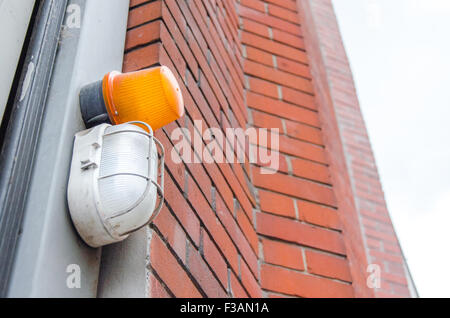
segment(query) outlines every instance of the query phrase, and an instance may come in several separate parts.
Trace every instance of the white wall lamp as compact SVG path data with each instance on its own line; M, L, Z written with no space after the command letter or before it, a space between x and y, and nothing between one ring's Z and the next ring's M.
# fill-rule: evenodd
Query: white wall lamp
M102 80L84 86L80 92L80 109L86 127L90 128L75 135L71 167L67 193L69 209L74 225L81 237L89 246L97 247L124 240L131 233L152 222L162 208L164 199L164 147L154 136L153 131L181 117L184 113L184 104L180 88L173 73L165 65L152 68L125 74L115 71L106 74ZM157 195L161 198L157 204Z
M68 201L70 213L74 224L82 239L90 246L97 247L124 240L131 233L150 223L157 215L162 208L164 197L164 150L162 145L154 136L150 126L142 122L132 122L115 126L103 124L76 134L68 188ZM146 127L148 132L136 125L137 123ZM157 146L160 148L159 165ZM160 197L159 202L155 201L158 193ZM160 180L158 184L158 173Z

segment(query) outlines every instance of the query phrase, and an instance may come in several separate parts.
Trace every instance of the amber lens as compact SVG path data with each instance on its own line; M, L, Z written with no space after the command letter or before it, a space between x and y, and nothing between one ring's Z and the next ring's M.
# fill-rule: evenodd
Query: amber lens
M148 69L124 74L116 72L112 72L106 75L103 81L103 92L106 106L112 123L119 124L134 121L142 121L150 125L154 131L183 116L184 112L184 104L180 88L172 72L164 66Z

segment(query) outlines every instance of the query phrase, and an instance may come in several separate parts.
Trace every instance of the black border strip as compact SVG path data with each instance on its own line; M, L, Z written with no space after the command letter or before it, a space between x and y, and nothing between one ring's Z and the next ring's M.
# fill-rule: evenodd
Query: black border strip
M9 280L14 260L16 247L20 233L28 189L32 173L38 139L42 122L44 111L61 29L68 0L45 0L40 2L22 72L7 128L4 137L4 141L0 156L0 297L5 297L7 293ZM34 66L34 72L27 72L30 68L30 64Z

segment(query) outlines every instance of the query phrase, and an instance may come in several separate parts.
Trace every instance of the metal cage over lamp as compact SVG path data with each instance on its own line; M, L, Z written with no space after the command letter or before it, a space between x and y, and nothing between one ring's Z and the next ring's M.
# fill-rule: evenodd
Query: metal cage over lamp
M153 131L148 124L141 122L132 122L115 126L103 124L76 134L74 144L68 189L68 202L71 216L78 233L87 244L93 247L97 247L124 240L131 233L150 223L157 215L162 207L164 195L164 150L162 145L153 135ZM158 157L157 146L161 149ZM139 126L147 127L147 132ZM161 197L157 203L157 193ZM158 173L160 178L160 183L158 183Z

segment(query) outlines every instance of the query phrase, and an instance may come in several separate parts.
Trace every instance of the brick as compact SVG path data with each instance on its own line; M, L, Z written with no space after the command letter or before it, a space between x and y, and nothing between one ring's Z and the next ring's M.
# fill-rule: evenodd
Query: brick
M285 120L286 131L287 135L288 135L294 138L310 142L319 145L323 145L322 135L320 129L288 120Z
M302 251L300 247L294 245L266 239L263 239L262 241L264 257L264 261L270 264L277 265L298 270L304 270Z
M272 67L274 67L274 63L273 56L271 53L265 52L259 49L254 48L250 46L245 46L245 48L244 48L247 59Z
M384 272L390 272L388 273L404 276L405 274L404 268L403 264L396 263L392 262L388 262L382 263L384 262L380 259L374 259L373 256L371 259L371 263L378 264L381 268L383 273Z
M161 278L175 296L175 297L190 298L199 298L201 295L187 274L161 240L154 232L153 235L150 249L151 253L151 266Z
M346 259L310 250L306 250L305 253L308 272L319 275L329 277L335 279L339 279L344 281L351 282L352 280L348 263Z
M253 77L249 77L248 79L249 87L250 90L256 93L268 96L277 99L279 98L278 86L275 84L268 81Z
M132 51L124 55L123 72L130 72L135 71L146 68L159 63L160 59L160 53L162 48L161 43L154 43L154 44L141 48Z
M188 32L186 18L185 20L184 16L177 5L175 1L172 1L168 0L170 1L165 1L162 9L163 17L164 20L169 20L167 19L173 18L180 33L184 34ZM172 31L173 27L168 25L168 29ZM169 12L165 11L166 8ZM169 16L170 13L170 18Z
M405 276L403 275L393 274L385 272L384 272L380 275L382 275L382 280L384 280L398 284L405 286L409 285L408 284L408 283Z
M291 138L287 136L279 135L279 151L286 154L297 157L311 160L319 163L326 164L328 163L328 161L323 147L296 139Z
M391 290L396 294L394 295L402 296L403 298L411 296L410 295L409 289L406 285L392 284L391 285Z
M245 182L241 183L239 181L229 164L218 164L223 173L224 178L226 179L233 191L235 196L240 204L243 208L250 220L253 218L252 213L252 205L248 197L251 195L248 189L246 189L247 184ZM234 204L229 204L232 202L226 202L229 210L232 211L234 207ZM241 165L234 165L235 170L241 169Z
M321 182L327 184L331 184L330 178L330 174L329 169L327 166L307 160L298 158L291 158L291 162L293 173L296 176Z
M215 30L218 32L211 32L211 28L206 25L197 10L198 6L202 2L193 2L197 5L193 5L189 6L190 10L194 16L197 22L200 29L202 30L202 34L208 43L211 50L215 58L222 61L220 64L223 73L230 73L234 83L243 83L241 75L240 77L237 69L234 65L239 63L233 63L234 57L226 54L226 49L221 39L225 38L223 34L219 36L219 32L223 29L218 25L218 23L215 18L210 9L209 10L211 20L216 27ZM202 3L208 7L208 2ZM183 4L181 1L179 4Z
M192 178L188 178L188 196L189 200L195 208L206 228L212 236L213 240L218 244L219 248L224 255L226 260L235 271L238 272L238 263L237 252L230 238L205 199L197 185L193 182Z
M376 239L384 240L392 242L397 242L397 238L395 235L383 233L375 230L369 229L365 229L365 234L369 237Z
M247 298L249 297L247 293L243 287L241 283L238 279L235 274L231 272L230 275L230 281L231 293L233 297L238 298Z
M284 298L282 299L289 298L296 298L292 296L283 295L274 293L268 293L267 296L269 298L273 298L277 299Z
M295 1L277 0L266 0L266 2L271 3L276 5L290 10L296 12L297 10L297 4Z
M345 255L345 248L342 236L340 233L321 228L315 227L295 221L284 218L263 213L257 213L257 230L260 234L294 243L320 249L342 255Z
M251 298L261 298L262 294L261 289L257 281L251 272L246 263L241 260L240 266L241 270L241 280L243 285L247 291Z
M301 123L305 123L316 127L320 127L320 125L317 113L308 109L307 109L286 103L257 94L251 92L247 92L247 104L249 107L288 119L296 121Z
M372 250L371 252L370 250L370 255L377 258L382 259L386 261L392 262L401 263L403 262L403 258L399 255L395 255L393 254L376 251Z
M257 254L258 256L258 238L255 230L253 226L245 213L240 207L236 213L236 218L240 228L241 228L244 234L244 235L250 244L256 256Z
M287 163L286 156L273 149L268 150L267 148L262 146L260 147L252 143L249 145L255 154L257 150L260 155L255 158L255 169L259 169L262 173L262 171L266 172L266 170L272 170L273 173L278 172L289 173L289 168ZM266 153L272 156L271 158L264 158Z
M242 30L241 39L242 43L271 53L275 55L290 59L296 61L307 63L307 58L305 52L296 48L286 45L282 43L276 42L261 36L251 33Z
M240 16L256 21L260 23L265 24L274 28L280 29L295 35L301 35L300 27L297 25L279 18L267 15L265 13L243 6L239 6L239 9L238 9Z
M315 297L344 298L349 298L354 296L351 285L334 281L328 279L306 275L302 273L265 264L261 267L261 276L262 288L299 297L306 297L311 298Z
M128 28L131 28L156 19L161 18L162 2L159 0L141 6L131 10L130 11L128 19Z
M259 0L241 0L240 3L242 5L259 11L264 12L265 12L265 9L264 2Z
M306 222L333 229L341 229L341 223L337 211L334 209L317 204L305 201L297 201L298 211L299 211L300 219Z
M243 148L244 153L246 157L246 162L242 165L239 163L232 163L230 169L234 172L237 182L232 182L235 189L235 195L240 205L247 215L251 222L253 218L252 211L253 207L256 206L256 200L254 196L254 192L250 189L249 184L249 179L248 177L250 169L249 166L245 168L243 166L250 165L248 155L245 151ZM240 189L238 186L239 183Z
M179 22L182 26L179 28L175 19L170 12L165 4L164 4L162 9L162 13L164 22L167 26L168 31L170 32L174 39L174 41L179 48L180 51L195 78L198 79L198 64L188 45L185 40L183 33L186 27L184 21L181 17L176 17L180 20Z
M179 50L177 46L173 40L166 27L163 25L161 29L161 38L165 49L173 63L173 64L180 74L186 74L186 70L187 66L186 62L183 56Z
M391 244L387 242L383 244L384 248L385 251L389 253L396 254L401 254L402 252L399 245L397 243Z
M132 8L136 6L144 3L148 1L149 0L130 0L130 8Z
M374 249L381 250L381 241L372 239L367 237L366 242L369 248Z
M279 194L272 192L261 190L257 191L259 192L260 206L262 211L271 213L292 218L296 218L294 203L294 200L290 197Z
M256 253L254 252L245 236L241 230L238 226L235 219L232 217L231 213L227 210L222 201L218 198L216 205L216 212L219 218L224 225L227 232L230 236L235 245L236 245L242 256L249 265L254 275L257 275L258 269Z
M198 219L192 210L187 203L183 196L175 185L170 177L166 176L164 184L165 186L165 201L170 207L172 209L179 220L194 243L198 245L200 238L200 223Z
M258 23L254 21L250 20L244 18L241 25L242 29L249 32L268 38L269 38L270 35L268 26Z
M304 78L311 79L311 74L308 66L304 64L295 62L291 60L282 57L278 57L276 58L277 62L277 67L279 70L287 72Z
M363 226L367 228L371 228L376 230L378 226L378 223L375 221L365 218L363 218L362 221Z
M297 90L286 87L282 87L282 92L283 100L287 102L313 110L316 110L317 108L314 96L305 93Z
M125 47L126 51L135 47L149 43L154 41L159 40L160 36L161 21L155 21L150 23L136 28L128 31L126 39Z
M260 64L254 62L247 59L244 63L244 69L247 74L266 80L279 84L287 86L291 88L297 89L307 93L313 93L313 89L311 81L307 79L299 77L289 73L274 69L270 67Z
M305 199L316 202L332 206L336 206L336 200L333 191L330 187L324 185L278 173L274 174L261 174L259 170L254 168L253 170L253 179L255 186L274 191L301 199Z
M171 296L165 289L153 274L150 274L150 281L149 294L151 298L170 298Z
M167 241L171 247L175 252L177 254L178 258L184 261L186 254L186 235L182 228L170 213L168 209L164 207L154 221L154 224L158 229L162 235L165 241Z
M296 24L298 24L298 16L297 12L294 12L276 5L269 4L268 6L268 10L270 15L278 17Z
M283 127L282 120L278 117L274 116L261 112L257 111L253 111L252 113L253 125L257 127L270 129L277 128L280 130L280 133L283 133Z
M187 166L193 178L199 186L199 187L204 190L202 192L203 194L210 204L212 204L211 191L209 191L211 188L212 184L210 179L203 165L195 163L188 163Z
M226 297L226 292L220 285L217 279L213 275L202 258L200 254L196 249L189 245L189 250L187 260L187 264L189 271L196 280L202 289L209 298L222 298Z
M199 133L203 134L208 127L208 126L215 127L219 126L216 118L213 113L214 109L208 105L208 103L191 74L189 71L186 75L186 79L187 85L190 89L188 94L188 92L186 88L186 103L193 105L192 110L197 113L192 115L191 114L192 120L200 120L207 123L202 123L202 131ZM190 122L191 126L187 128L190 128L194 124ZM193 97L191 100L190 97L189 94ZM200 156L203 154L199 154Z
M171 140L166 136L171 136L174 129L179 128L176 122L170 124L155 132L155 136L160 140L164 147L166 153L170 153L170 156L165 156L165 162L166 168L171 174L176 183L181 187L183 187L185 183L184 181L185 177L185 165L178 163L181 159L177 151L173 151L173 146L172 142L176 144L180 140Z
M299 49L304 50L305 48L305 44L303 38L299 36L290 34L277 29L273 29L272 31L273 39L274 40L291 46Z
M203 232L203 253L206 260L213 270L219 279L220 282L224 288L227 288L228 282L228 268L226 263L215 245L212 241L207 233Z
M363 217L367 217L371 219L377 220L383 222L387 224L388 224L392 223L387 214L378 212L373 212L366 209L361 208L361 210L360 211L363 216Z

